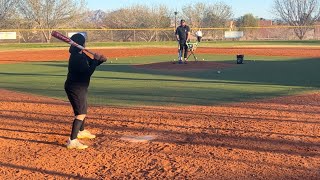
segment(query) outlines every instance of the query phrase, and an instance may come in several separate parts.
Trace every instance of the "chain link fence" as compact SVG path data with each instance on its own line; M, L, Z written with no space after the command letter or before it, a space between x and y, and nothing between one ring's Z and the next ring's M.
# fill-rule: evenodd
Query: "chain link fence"
M166 29L55 29L58 31L68 36L69 35L76 32L85 32L87 35L87 42L150 42L175 41L174 28L168 28ZM199 30L203 31L203 41L215 41L238 40L242 41L263 40L299 40L295 33L295 27L286 26L278 27L252 27L242 28L243 33L243 37L230 39L225 37L225 31L231 31L227 28L204 28ZM58 40L50 37L51 30L29 29L2 29L0 32L0 43L37 43L58 42ZM320 26L311 26L313 27L308 27L305 35L303 39L306 40L320 40ZM5 32L16 32L16 37L13 39L1 38ZM192 28L192 35L191 39L195 40L195 33L200 28Z

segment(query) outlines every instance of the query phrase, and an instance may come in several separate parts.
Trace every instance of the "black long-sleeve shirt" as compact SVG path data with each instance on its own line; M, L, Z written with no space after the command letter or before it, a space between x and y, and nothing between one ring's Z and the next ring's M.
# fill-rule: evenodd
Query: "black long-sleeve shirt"
M91 76L94 72L97 66L98 66L103 62L93 59L92 59L84 53L81 54L77 52L70 52L71 54L69 60L68 69L68 73L66 83L68 85L84 87L88 87L90 83L90 80Z

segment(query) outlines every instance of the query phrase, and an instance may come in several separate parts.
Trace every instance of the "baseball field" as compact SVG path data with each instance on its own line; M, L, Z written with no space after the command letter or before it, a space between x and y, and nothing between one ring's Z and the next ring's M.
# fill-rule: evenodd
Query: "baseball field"
M108 61L97 68L91 80L89 91L89 109L87 123L87 128L97 135L96 139L83 141L90 146L85 150L68 150L65 146L73 122L73 113L63 88L68 66L68 46L63 44L0 44L0 179L316 179L320 178L320 47L317 41L296 42L238 42L205 43L196 50L197 62L191 57L189 64L172 64L177 57L177 48L174 43L143 45L136 43L115 43L87 44L93 51L101 53L108 57ZM236 54L245 54L244 64L236 64Z

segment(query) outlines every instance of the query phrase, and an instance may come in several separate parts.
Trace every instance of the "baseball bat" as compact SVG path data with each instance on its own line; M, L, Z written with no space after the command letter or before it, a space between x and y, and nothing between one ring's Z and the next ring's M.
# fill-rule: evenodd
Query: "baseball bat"
M97 54L87 49L73 41L71 39L56 31L52 31L51 35L56 38L71 45L76 47L89 53L93 55Z

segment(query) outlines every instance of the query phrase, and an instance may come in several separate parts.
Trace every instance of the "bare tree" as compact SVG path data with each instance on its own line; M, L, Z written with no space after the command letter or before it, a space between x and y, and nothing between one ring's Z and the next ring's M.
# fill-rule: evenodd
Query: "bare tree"
M198 3L185 6L182 8L183 12L183 16L186 20L189 25L191 26L192 30L198 30L194 28L210 28L214 27L218 28L225 27L227 22L233 16L232 7L222 2L217 2L215 3ZM211 31L203 31L204 35L207 38L215 39L222 38L223 32L223 30L213 30L215 31L209 30Z
M311 29L310 26L314 25L315 22L319 19L320 15L320 13L319 0L274 0L274 10L275 14L281 18L281 19L287 23L292 26L295 26L294 31L297 37L301 40L302 40L307 32Z
M233 14L231 6L228 5L222 2L217 2L219 3L198 3L190 5L188 5L182 8L184 16L191 26L199 28L204 27L221 27L225 26L225 23L231 18Z
M14 5L16 2L16 0L0 0L0 28L7 28L8 23L5 22L8 22L10 18L14 15L15 11L15 7Z
M191 4L187 5L182 8L183 14L187 21L189 25L193 26L191 27L196 27L200 28L203 27L203 20L204 20L207 7L208 6L204 3L197 3L195 4Z
M203 21L204 26L209 27L224 27L227 21L233 16L232 7L222 2L220 2L213 4L209 4L207 8L206 7L204 22Z
M135 5L130 7L124 8L107 13L105 21L105 25L109 28L118 29L138 29L163 28L170 27L170 23L171 21L167 7L161 5L150 8L146 6L139 5ZM118 31L114 31L114 35L118 40L125 41L132 41L136 40L136 41L140 40L148 42L154 40L160 40L160 36L156 30L152 31L147 31L143 30L139 31L135 30L120 30Z
M41 32L46 41L46 42L50 42L51 38L50 33L51 33L51 29L59 27L76 20L77 18L81 17L81 13L84 12L85 0L21 0L18 5L18 9L19 9L22 16L27 20L31 22L36 22L37 28L41 29Z
M167 7L163 5L158 5L160 6L155 6L150 9L149 8L148 14L146 18L146 20L148 20L147 24L144 24L148 27L146 28L155 28L153 29L160 28L166 28L170 27L171 23L171 19L169 13L169 11ZM162 36L169 38L169 36L168 32L162 32L160 35L160 32L156 30L154 31L144 31L140 32L139 38L145 41L149 42L153 40L158 41L159 41L164 38Z
M134 26L133 12L129 10L131 9L125 8L117 10L107 13L105 20L105 24L107 28L118 29L127 29L134 28L135 24ZM122 30L120 31L116 31L113 33L115 38L119 40L125 41L129 41L130 38L134 36L133 31L126 31Z

